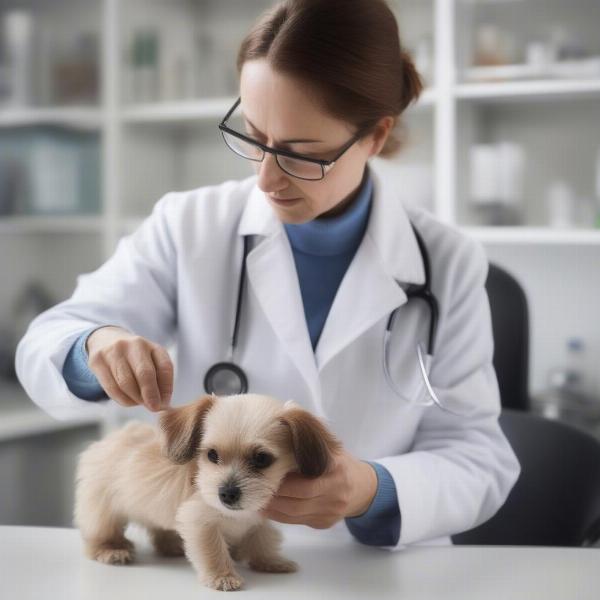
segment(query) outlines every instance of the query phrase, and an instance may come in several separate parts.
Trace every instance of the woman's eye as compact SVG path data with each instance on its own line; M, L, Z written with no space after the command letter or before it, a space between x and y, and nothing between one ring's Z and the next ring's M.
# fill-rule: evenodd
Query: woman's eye
M217 452L213 449L210 449L207 454L207 456L208 460L216 464L217 462L218 464L218 456Z
M269 467L274 461L274 457L267 453L262 452L255 455L252 460L252 464L255 468L262 469Z

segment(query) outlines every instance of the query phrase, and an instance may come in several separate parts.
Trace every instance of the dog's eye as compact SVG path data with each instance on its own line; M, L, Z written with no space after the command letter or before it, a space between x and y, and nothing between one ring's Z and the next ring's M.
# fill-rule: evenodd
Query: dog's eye
M217 452L213 449L210 449L207 454L207 458L212 462L216 464L218 463L218 456Z
M274 457L270 454L264 452L256 453L252 459L252 466L258 469L263 469L269 467L274 461Z

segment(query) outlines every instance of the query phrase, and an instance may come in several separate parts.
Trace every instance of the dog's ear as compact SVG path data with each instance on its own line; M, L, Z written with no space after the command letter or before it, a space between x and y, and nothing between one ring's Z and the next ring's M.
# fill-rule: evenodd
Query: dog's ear
M163 450L166 456L173 462L177 464L184 464L192 460L196 453L201 441L204 417L211 408L216 400L214 395L207 395L190 404L175 408L170 408L162 412L159 419L160 427L163 433Z
M320 420L309 412L291 403L286 403L287 409L280 415L280 421L289 429L291 446L301 474L308 477L319 477L329 469L332 454L341 450L342 445Z

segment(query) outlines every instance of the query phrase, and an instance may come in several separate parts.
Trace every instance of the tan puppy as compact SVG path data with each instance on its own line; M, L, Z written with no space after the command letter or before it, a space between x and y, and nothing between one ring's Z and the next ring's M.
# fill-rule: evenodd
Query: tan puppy
M168 409L160 414L158 428L146 423L134 422L92 444L81 454L78 465L75 505L75 524L80 529L88 557L105 563L126 564L134 559L134 546L123 534L129 521L148 528L155 550L164 555L175 556L185 554L195 568L202 583L213 588L226 591L239 589L244 582L234 568L233 560L247 560L251 569L266 572L294 572L297 564L279 555L282 533L257 512L268 505L287 472L296 471L308 477L318 477L327 470L332 453L340 449L341 444L318 419L292 402L283 403L268 396L249 394L234 396L205 396L186 406Z

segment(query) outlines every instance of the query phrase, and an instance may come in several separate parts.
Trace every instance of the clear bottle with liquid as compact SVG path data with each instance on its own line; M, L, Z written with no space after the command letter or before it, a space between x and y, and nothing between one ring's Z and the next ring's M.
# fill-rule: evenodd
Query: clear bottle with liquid
M564 365L551 369L548 374L547 389L533 400L534 409L547 418L561 420L587 431L594 431L600 423L600 400L594 399L586 392L585 367L585 342L581 337L573 336L566 339L566 355Z
M550 387L574 394L582 394L584 386L584 363L585 345L583 340L578 337L571 337L566 340L566 362L564 367L557 368L550 371L549 378Z

